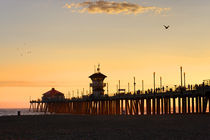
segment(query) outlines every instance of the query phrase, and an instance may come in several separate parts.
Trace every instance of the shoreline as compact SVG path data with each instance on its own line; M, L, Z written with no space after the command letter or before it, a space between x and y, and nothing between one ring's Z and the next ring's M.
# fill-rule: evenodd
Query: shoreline
M51 113L47 112L46 114L43 112L29 112L33 114L22 114L19 116L16 114L17 115L13 114L15 115L6 115L0 116L0 118L3 117L11 117L18 116L18 117L27 116L120 116L135 117L148 117L146 116L150 117L163 116L190 116L209 115L210 118L210 114L209 112L205 113L193 113L187 114L189 113L183 114L178 113L174 114L163 114L147 115L148 114L142 115L124 115L126 114L120 115L98 115L100 114L96 115L92 114L91 115L87 114L78 114L62 113ZM38 114L39 113L41 114Z

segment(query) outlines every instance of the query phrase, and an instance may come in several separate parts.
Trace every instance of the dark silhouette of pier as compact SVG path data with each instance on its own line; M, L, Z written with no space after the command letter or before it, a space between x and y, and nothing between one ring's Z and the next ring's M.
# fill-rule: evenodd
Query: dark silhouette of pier
M30 110L38 112L62 113L79 114L102 115L147 115L170 114L175 114L198 113L205 113L210 111L210 80L204 80L203 84L191 86L190 84L186 89L185 76L185 72L183 76L182 71L182 67L180 67L181 80L181 85L178 87L175 86L175 91L171 88L166 87L162 86L162 77L160 77L160 88L156 88L155 83L155 72L153 73L154 83L154 89L144 91L143 85L144 85L142 80L142 91L136 90L135 87L136 86L135 77L134 78L134 90L132 94L129 90L129 85L128 88L128 92L125 92L125 89L120 89L120 80L119 83L119 87L117 93L113 96L108 96L108 84L103 82L107 76L100 72L100 65L99 65L96 72L89 77L93 82L89 85L92 89L92 94L88 96L82 96L81 98L77 98L65 99L64 94L54 89L54 88L43 95L42 100L36 100L30 101ZM107 86L107 94L104 94L104 87ZM183 77L184 78L184 86L183 85Z
M210 98L210 86L203 84L194 86L195 89L191 89L187 90L183 88L184 89L178 89L174 91L157 92L142 94L133 94L129 93L125 94L123 93L112 96L105 95L96 97L92 96L85 96L81 98L77 98L57 100L51 100L43 101L45 100L30 101L30 110L36 112L64 113L77 114L103 115L145 115L168 114L175 114L198 113L205 113L210 110L210 104L209 106Z

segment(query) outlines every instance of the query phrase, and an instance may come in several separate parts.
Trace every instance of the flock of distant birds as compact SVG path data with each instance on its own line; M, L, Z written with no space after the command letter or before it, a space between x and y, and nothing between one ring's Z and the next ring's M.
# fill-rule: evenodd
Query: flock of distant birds
M25 47L21 48L17 48L17 50L18 54L22 57L27 55L31 55L32 53L32 51L28 48ZM26 43L24 43L24 46L26 46Z
M17 48L17 50L20 56L22 56L31 55L32 53L32 51L30 49L26 48ZM163 27L167 30L168 30L170 26L168 25L163 25ZM24 43L24 46L26 46L26 43Z

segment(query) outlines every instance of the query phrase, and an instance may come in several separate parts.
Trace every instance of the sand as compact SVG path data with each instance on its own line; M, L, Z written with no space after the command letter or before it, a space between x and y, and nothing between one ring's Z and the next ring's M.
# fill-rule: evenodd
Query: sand
M61 139L72 139L91 140L116 139L114 140L123 139L153 139L151 140L160 139L164 139L166 140L171 139L176 140L197 139L201 140L206 139L210 139L210 114L192 114L190 115L168 115L146 116L100 116L78 115L54 115L20 116L8 116L0 117L0 140L8 139L9 140L17 139L18 140L44 140L48 139L52 140Z

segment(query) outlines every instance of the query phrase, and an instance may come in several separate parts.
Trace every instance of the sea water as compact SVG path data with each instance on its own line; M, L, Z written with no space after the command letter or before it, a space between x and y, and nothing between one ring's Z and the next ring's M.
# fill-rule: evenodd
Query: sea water
M17 112L20 111L21 115L40 115L45 113L43 112L33 112L28 110L30 109L26 108L21 108L19 109L0 109L0 116L10 116L17 115Z

